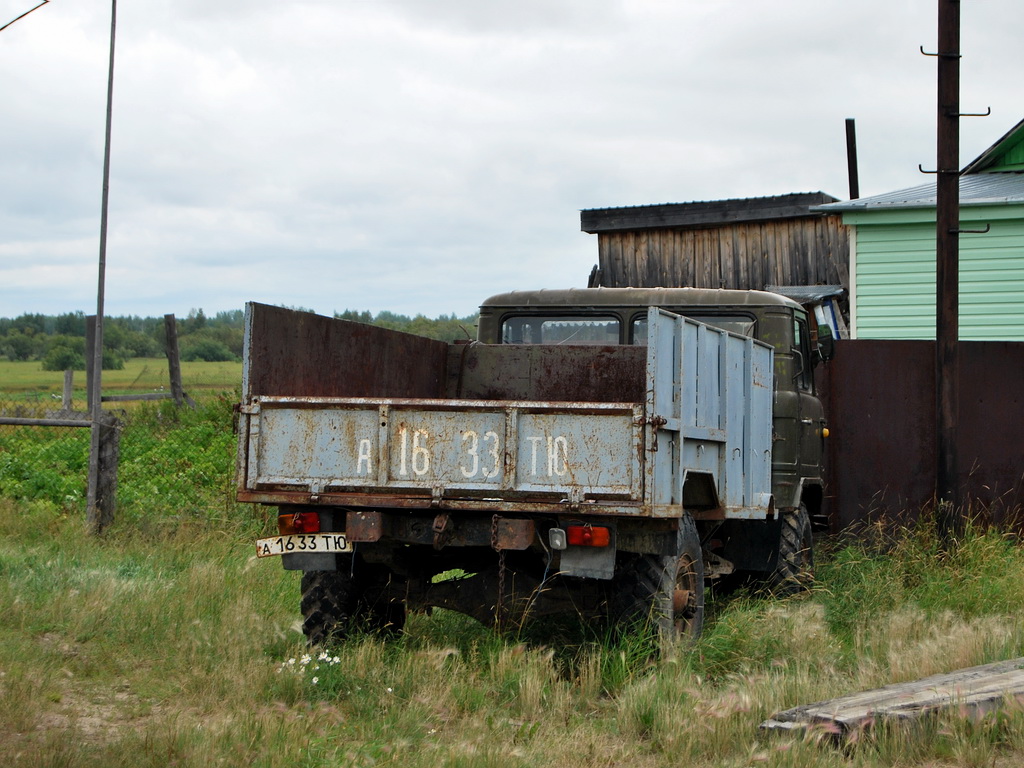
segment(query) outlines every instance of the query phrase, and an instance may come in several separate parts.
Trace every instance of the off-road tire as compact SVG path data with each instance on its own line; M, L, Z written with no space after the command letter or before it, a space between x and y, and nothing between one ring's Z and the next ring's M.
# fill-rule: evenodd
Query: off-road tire
M772 592L779 596L788 596L807 591L813 582L814 565L813 558L813 542L811 522L807 507L802 502L798 508L786 512L782 515L779 540L779 549L776 569L771 579Z
M305 571L301 583L301 610L303 617L303 631L311 645L318 645L333 640L340 640L359 630L392 635L400 633L405 625L405 607L400 590L387 569L381 566L370 566L357 561L354 574L349 561L336 571Z
M348 571L304 571L301 580L301 610L303 618L303 631L311 645L319 645L334 639L339 639L350 631L357 600L357 596L353 578Z
M624 557L618 565L609 603L611 618L620 631L648 627L655 630L663 647L679 644L692 645L702 632L704 613L704 571L699 536L692 518L686 517L681 520L672 556L641 554Z

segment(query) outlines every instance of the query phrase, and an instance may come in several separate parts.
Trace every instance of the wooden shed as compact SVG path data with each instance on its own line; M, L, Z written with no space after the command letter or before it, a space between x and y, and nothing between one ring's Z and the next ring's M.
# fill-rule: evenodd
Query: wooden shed
M838 200L822 191L757 198L582 210L581 230L598 235L599 261L592 274L591 284L612 287L678 287L763 289L767 286L846 285L849 245L847 230L839 213L826 213L814 208Z
M850 293L852 335L857 339L935 339L936 259L936 186L935 182L871 197L822 205L819 212L840 215L853 232ZM959 267L959 325L961 341L1024 341L1024 120L963 169L959 179L960 218Z

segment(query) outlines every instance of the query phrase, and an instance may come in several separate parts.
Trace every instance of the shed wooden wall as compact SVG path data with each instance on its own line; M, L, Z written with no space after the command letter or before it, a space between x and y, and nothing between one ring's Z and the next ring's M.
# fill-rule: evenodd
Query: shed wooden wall
M602 272L601 284L608 287L678 287L762 289L767 285L789 285L844 284L849 260L849 237L839 215L731 224L727 226L693 229L656 229L599 233L599 266Z

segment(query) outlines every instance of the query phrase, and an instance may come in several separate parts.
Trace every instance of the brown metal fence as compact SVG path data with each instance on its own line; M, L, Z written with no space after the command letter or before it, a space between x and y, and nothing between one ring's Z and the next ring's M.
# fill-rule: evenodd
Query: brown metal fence
M829 419L827 503L834 531L875 516L898 518L913 515L933 502L936 473L936 402L934 341L845 340L837 342L834 360L819 369L818 382ZM1017 514L1024 500L1024 398L1020 389L1024 370L1024 342L961 342L959 430L958 440L960 497L973 510L1001 522Z
M932 502L935 479L935 357L931 341L837 341L835 359L818 370L819 389L826 403L830 432L827 442L827 510L834 531L876 516L910 517ZM118 491L119 508L157 507L203 515L216 514L233 506L234 437L231 428L233 392L201 397L198 410L175 408L171 402L133 404L123 419ZM1024 342L962 342L959 458L960 488L973 507L1000 521L1016 514L1024 503L1024 398L1020 381L1024 372ZM89 429L60 426L29 426L0 424L0 498L48 499L71 510L84 510L89 454ZM0 382L0 415L11 417L60 416L61 397L52 392L5 394ZM186 389L201 388L202 382L185 382Z

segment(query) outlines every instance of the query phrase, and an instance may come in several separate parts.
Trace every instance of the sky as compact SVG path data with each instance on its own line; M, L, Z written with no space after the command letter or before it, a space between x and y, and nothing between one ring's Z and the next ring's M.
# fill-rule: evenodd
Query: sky
M848 199L845 119L855 118L862 197L929 181L917 167L935 168L936 58L937 21L937 0L515 0L134 0L118 4L104 307L107 316L206 313L242 309L248 300L331 313L345 310L467 316L488 296L513 289L583 287L597 258L597 236L579 231L581 209L754 197L817 191ZM96 311L111 0L53 0L0 33L0 317ZM1023 119L1024 4L1017 0L961 4L961 111L993 114L961 121L961 168ZM40 1L0 0L0 27Z

